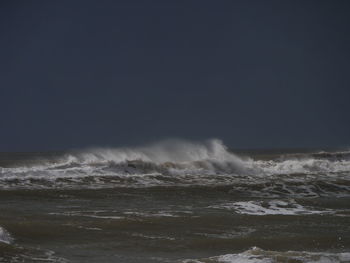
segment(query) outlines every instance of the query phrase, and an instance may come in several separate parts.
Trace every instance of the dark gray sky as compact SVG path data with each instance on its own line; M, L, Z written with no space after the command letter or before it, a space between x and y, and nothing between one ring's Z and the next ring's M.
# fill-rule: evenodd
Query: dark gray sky
M201 0L171 1L99 1L80 0L76 1L0 1L0 151L57 150L93 146L109 146L132 145L170 137L199 140L214 137L222 139L228 145L234 148L327 147L350 146L350 1L259 1L205 1Z

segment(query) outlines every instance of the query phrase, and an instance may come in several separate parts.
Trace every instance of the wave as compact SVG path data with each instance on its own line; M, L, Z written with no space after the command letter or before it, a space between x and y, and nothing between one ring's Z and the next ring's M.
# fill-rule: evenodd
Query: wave
M250 249L241 253L233 254L229 254L203 259L188 259L180 262L187 263L203 263L208 262L212 263L216 262L227 263L269 263L288 262L311 263L323 263L327 262L338 263L344 263L350 261L350 252L336 253L308 252L304 251L289 251L285 252L269 251L254 247Z
M34 165L14 167L9 170L26 172L46 169L57 170L66 170L85 167L95 168L108 166L114 168L120 166L123 170L127 167L133 168L138 167L141 174L144 169L151 169L158 170L164 168L164 170L175 169L181 169L200 168L214 171L218 169L230 171L234 170L237 171L247 168L245 161L228 151L226 146L220 140L212 140L202 143L196 143L177 140L170 140L151 145L147 147L131 148L118 148L114 149L102 148L98 148L81 151L77 151L66 154L53 160L42 160Z
M210 208L232 210L239 214L256 215L299 215L330 214L334 214L338 211L328 209L318 210L311 207L305 207L298 203L292 199L290 200L275 200L253 201L242 201L229 203L225 203L217 205L210 206ZM343 211L339 211L340 213Z
M6 229L5 229L0 226L0 243L2 243L11 244L13 241L13 239Z
M302 193L336 191L341 194L350 194L350 165L349 152L298 154L284 155L268 159L260 159L237 155L231 152L220 140L215 139L200 143L177 140L169 140L143 147L127 148L96 148L83 151L75 151L51 158L37 160L27 165L17 165L9 167L0 167L0 189L32 188L93 188L116 187L132 187L210 185L235 185L237 190L253 185L258 189L260 185L264 188L269 187L276 193L282 187L281 193L303 189Z

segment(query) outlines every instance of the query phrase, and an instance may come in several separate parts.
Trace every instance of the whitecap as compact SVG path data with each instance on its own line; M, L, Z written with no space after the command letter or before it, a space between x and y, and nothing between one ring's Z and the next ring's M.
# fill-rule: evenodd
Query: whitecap
M289 262L312 263L348 263L350 259L350 252L337 253L319 252L295 251L291 251L283 252L262 250L262 249L255 247L241 253L233 254L228 254L217 256L201 259L187 259L180 262L187 263L215 263L213 262L222 263L270 263Z
M13 238L12 237L7 230L0 226L0 242L4 243L9 244L13 242Z
M224 203L212 206L209 208L225 209L232 210L239 214L258 215L301 215L322 214L326 214L335 213L331 210L316 210L310 207L306 207L299 204L294 200L290 199L291 200L279 200L257 201L243 201L228 203Z

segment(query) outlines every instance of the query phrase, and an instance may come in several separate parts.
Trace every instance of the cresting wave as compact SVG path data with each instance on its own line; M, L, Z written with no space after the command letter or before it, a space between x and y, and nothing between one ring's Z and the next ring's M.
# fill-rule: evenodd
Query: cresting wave
M172 140L154 144L146 147L110 149L106 148L72 152L50 159L42 158L28 164L13 164L9 166L0 167L0 189L24 189L52 188L56 189L77 188L146 187L156 186L225 185L234 185L237 191L253 190L259 195L268 189L270 194L285 195L298 193L304 196L336 193L342 195L350 195L350 152L345 152L284 155L276 158L264 159L255 159L248 157L240 157L230 152L220 140L215 139L200 143Z

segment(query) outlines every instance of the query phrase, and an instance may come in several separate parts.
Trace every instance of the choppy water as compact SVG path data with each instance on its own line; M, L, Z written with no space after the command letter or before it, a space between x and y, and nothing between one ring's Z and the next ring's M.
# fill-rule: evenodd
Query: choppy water
M248 152L233 155L218 139L202 143L192 143L180 141L170 141L139 148L109 149L93 149L63 153L0 153L0 262L247 262L251 263L284 262L350 262L350 151L278 152Z

